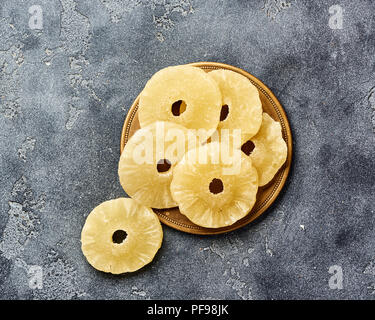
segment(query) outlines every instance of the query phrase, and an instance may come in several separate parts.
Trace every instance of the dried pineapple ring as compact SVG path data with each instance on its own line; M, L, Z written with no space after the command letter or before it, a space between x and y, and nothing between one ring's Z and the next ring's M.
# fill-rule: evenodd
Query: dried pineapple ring
M189 129L205 129L206 134L202 134L202 139L206 139L214 132L217 127L219 120L221 105L221 95L217 84L204 71L199 68L185 65L174 66L163 69L154 74L148 82L140 95L139 106L139 120L141 128L155 121L167 121L177 123L184 126Z
M258 132L262 121L262 105L257 88L244 76L234 71L220 69L209 72L208 75L213 78L220 88L222 99L222 106L220 120L218 127L219 134L221 129L227 129L231 130L236 129L241 129L242 137L242 143L245 142L245 136L250 138Z
M259 186L263 186L270 182L284 163L287 157L287 146L282 136L281 126L279 122L274 121L267 113L263 113L263 119L261 127L257 135L250 139L250 146L243 145L242 149L245 153L249 154L253 164L258 171L259 179ZM250 148L247 152L243 149Z
M205 227L212 228L217 228L231 225L245 216L251 209L255 203L258 186L258 178L256 169L252 165L250 158L243 155L239 149L232 150L232 156L227 159L223 159L221 148L229 148L228 145L212 142L187 152L179 163L174 167L171 188L172 195L178 204L180 212L195 224Z
M147 206L154 208L169 208L177 206L170 193L170 185L172 178L172 170L176 163L182 158L186 151L190 148L196 147L197 143L197 137L193 132L180 125L174 123L158 121L137 131L127 142L120 158L118 171L120 182L125 192L135 200Z
M152 261L156 253L161 246L163 235L161 224L156 214L149 208L139 204L133 200L128 198L119 198L113 200L107 201L94 208L87 218L81 234L82 251L88 261L95 269L113 274L117 274L136 271Z

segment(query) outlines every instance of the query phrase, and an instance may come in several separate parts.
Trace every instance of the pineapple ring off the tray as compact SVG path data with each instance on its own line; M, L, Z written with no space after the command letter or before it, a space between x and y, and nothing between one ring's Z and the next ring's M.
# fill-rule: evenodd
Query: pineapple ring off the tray
M220 89L222 98L222 106L219 125L217 129L220 135L222 129L227 129L231 131L241 129L242 140L239 136L239 141L235 143L238 146L245 142L245 138L252 138L258 131L262 122L262 104L259 95L258 89L244 76L234 71L220 69L209 72L208 74L218 85ZM235 138L232 142L236 142Z
M174 166L183 156L188 149L198 146L197 136L191 131L182 126L174 123L158 121L151 124L137 131L130 139L125 146L120 158L118 172L121 185L127 194L140 203L147 206L158 209L176 207L177 203L173 199L170 192L170 185L172 178L172 171Z
M155 121L167 121L176 123L184 126L189 129L201 130L200 133L203 142L215 131L219 122L221 106L221 94L218 86L212 78L200 68L184 65L165 68L155 73L147 83L140 95L139 104L139 120L141 127L146 126Z
M133 200L128 198L118 198L118 199L107 201L99 205L91 212L87 218L81 234L82 251L89 263L98 270L117 274L136 271L152 261L156 253L161 246L163 235L162 227L157 216L151 209L139 204Z
M256 169L252 165L251 160L238 149L230 150L228 145L216 142L212 142L191 150L187 152L179 163L174 168L171 186L171 192L173 197L178 204L181 213L194 223L201 226L209 228L217 228L231 225L246 215L252 208L255 203L258 186L258 177ZM224 154L232 154L232 156L225 159L221 156ZM228 148L223 154L221 148Z

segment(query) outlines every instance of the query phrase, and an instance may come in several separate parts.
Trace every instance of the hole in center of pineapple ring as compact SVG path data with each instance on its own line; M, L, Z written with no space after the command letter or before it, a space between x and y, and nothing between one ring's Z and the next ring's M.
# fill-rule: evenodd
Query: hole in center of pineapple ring
M182 100L178 100L172 104L172 106L171 110L173 115L176 116L180 116L184 111L185 113L186 107L186 103Z
M126 239L127 235L127 233L123 230L118 230L113 233L112 238L113 243L120 244Z
M229 113L229 109L228 105L223 105L221 109L220 117L220 121L224 121L227 117Z
M160 159L157 163L157 170L159 173L163 173L168 171L171 167L171 162L167 159Z
M211 193L216 194L221 193L223 190L224 189L223 182L219 179L214 178L210 183L209 185L209 189Z
M254 143L252 141L248 140L248 141L244 143L241 147L241 151L245 153L248 157L251 154L255 147Z

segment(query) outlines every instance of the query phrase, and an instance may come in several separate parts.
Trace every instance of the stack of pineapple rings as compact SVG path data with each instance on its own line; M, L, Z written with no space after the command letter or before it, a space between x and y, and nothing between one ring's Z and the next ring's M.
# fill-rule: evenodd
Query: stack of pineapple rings
M282 137L281 126L263 111L257 88L244 76L229 70L215 70L207 73L196 67L184 65L165 68L154 74L140 94L138 115L141 128L129 139L120 157L118 173L122 187L131 198L121 198L105 202L94 209L88 217L82 231L82 250L89 263L98 270L117 274L137 270L151 262L161 245L163 234L159 220L151 208L170 208L178 206L181 213L194 223L202 227L217 228L231 225L248 214L254 206L258 189L271 181L287 158L287 146Z

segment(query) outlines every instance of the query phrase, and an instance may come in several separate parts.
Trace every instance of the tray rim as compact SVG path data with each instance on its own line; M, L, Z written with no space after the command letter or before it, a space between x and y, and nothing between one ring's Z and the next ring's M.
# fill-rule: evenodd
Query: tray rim
M168 212L168 209L161 209L164 211L153 210L158 216L160 221L171 228L184 232L192 234L207 235L211 235L227 233L236 230L245 226L252 222L264 213L275 201L284 187L290 172L293 154L293 139L290 124L284 108L273 93L263 82L253 75L242 69L225 63L200 61L202 62L187 63L189 65L203 69L207 68L225 69L235 71L247 77L267 98L271 103L279 118L282 129L283 137L287 145L288 152L286 161L276 174L278 175L282 172L275 188L273 188L271 194L256 208L255 212L251 214L254 208L243 218L232 225L221 228L206 228L194 225L188 227L171 219L161 212ZM138 95L131 105L125 118L121 133L120 146L120 154L121 154L128 139L128 131L138 109L138 105L140 94ZM242 221L242 223L237 223Z

